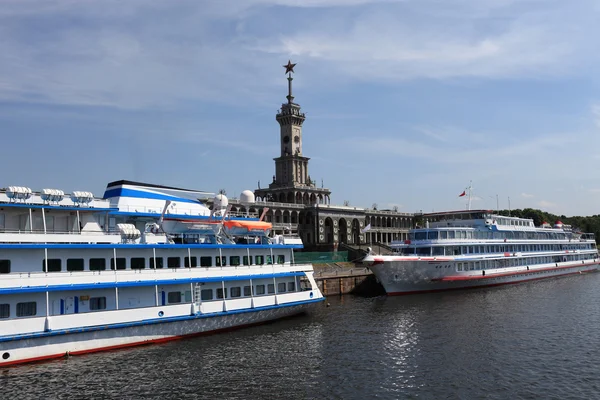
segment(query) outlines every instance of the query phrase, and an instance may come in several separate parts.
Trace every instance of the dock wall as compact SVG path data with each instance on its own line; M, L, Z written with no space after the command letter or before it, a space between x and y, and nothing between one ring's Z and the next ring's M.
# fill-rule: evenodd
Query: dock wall
M319 288L324 296L348 294L352 294L368 296L375 296L385 294L383 287L378 283L376 278L371 271L365 268L341 268L333 270L329 270L315 267L315 279Z

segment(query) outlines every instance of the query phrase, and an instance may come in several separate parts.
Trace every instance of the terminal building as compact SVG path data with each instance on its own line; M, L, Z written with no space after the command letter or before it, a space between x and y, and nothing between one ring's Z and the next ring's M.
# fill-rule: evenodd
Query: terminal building
M388 244L394 240L407 240L408 230L413 226L414 214L400 212L393 210L382 210L348 206L331 205L331 191L321 183L320 188L309 174L309 158L304 155L302 150L303 138L303 124L306 118L299 104L295 103L292 93L293 69L295 65L290 62L285 65L288 83L287 102L283 103L276 117L280 130L279 140L281 153L275 159L275 174L270 184L265 188L258 187L254 192L255 202L250 205L237 199L229 199L232 213L248 213L252 215L261 215L267 209L264 220L273 223L273 231L278 234L297 233L302 238L305 248L311 250L333 250L340 244L345 244L353 247L372 244Z

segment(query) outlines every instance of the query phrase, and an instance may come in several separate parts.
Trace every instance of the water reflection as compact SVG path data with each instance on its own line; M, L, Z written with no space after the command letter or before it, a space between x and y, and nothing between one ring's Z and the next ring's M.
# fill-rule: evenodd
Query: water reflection
M108 353L93 354L59 361L0 370L2 398L33 399L45 398L162 399L226 398L231 399L266 398L299 399L430 398L472 399L543 398L578 399L598 398L600 386L596 378L600 341L597 331L600 324L600 273L582 279L578 276L498 288L393 298L332 297L312 314L233 332Z

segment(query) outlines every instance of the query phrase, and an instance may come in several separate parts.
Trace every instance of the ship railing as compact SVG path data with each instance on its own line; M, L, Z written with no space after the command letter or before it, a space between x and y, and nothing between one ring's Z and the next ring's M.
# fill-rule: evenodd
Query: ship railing
M96 231L86 230L82 231L76 230L62 230L48 229L45 231L42 229L22 229L17 230L5 229L0 229L0 234L4 233L7 234L37 234L35 235L44 234L52 234L67 235L96 234L94 235L103 234L121 234L118 230L109 229L111 230L94 230Z
M119 270L109 269L93 271L27 272L12 273L3 275L0 281L0 287L27 286L36 286L30 281L26 286L22 280L26 279L31 280L40 279L44 280L44 285L85 283L90 281L97 282L124 282L146 280L151 281L165 279L170 275L178 275L178 278L184 278L192 273L194 277L202 274L206 277L237 276L242 276L250 271L258 269L265 273L288 272L291 265L309 266L298 271L313 269L311 265L306 263L293 263L288 262L281 264L248 265L230 266L206 266L170 268L151 268L127 270ZM66 277L73 279L66 283ZM106 264L110 268L110 261Z

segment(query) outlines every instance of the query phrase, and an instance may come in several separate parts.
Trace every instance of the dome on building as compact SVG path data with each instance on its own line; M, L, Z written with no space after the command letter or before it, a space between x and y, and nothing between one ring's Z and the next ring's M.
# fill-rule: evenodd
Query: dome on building
M255 201L255 197L254 193L250 190L243 190L240 196L240 202L243 203L254 203Z

